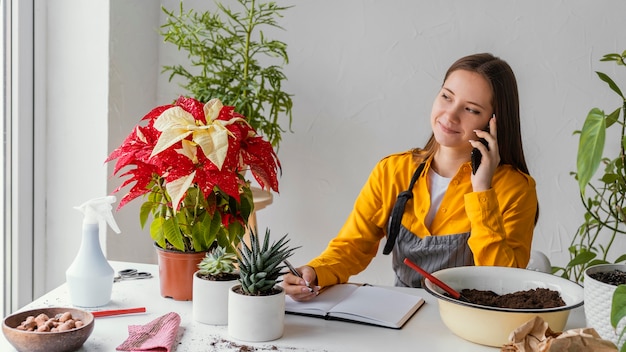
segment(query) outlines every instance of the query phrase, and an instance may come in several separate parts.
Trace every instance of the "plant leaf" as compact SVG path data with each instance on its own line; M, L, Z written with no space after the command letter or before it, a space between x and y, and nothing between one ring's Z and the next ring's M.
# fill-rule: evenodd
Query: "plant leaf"
M611 324L615 329L622 318L626 317L626 285L619 285L616 289L614 293L612 298L611 315Z
M593 108L589 113L586 119L580 136L578 153L577 158L577 164L578 180L580 191L584 196L586 187L598 168L602 157L602 153L604 149L606 130L606 125L603 112L597 108Z
M152 222L150 228L150 233L152 238L161 248L165 248L166 247L165 238L162 225L164 221L164 218L160 217L156 217Z
M206 157L221 170L227 155L229 145L228 144L228 130L219 123L213 123L209 129L198 130L193 132L193 139L202 149Z
M610 77L605 74L601 72L596 72L596 73L602 81L606 82L612 90L618 94L623 99L624 99L624 95L622 93L620 89Z
M188 175L169 182L166 185L166 189L168 193L172 198L172 208L174 212L176 212L180 203L188 189L189 189L195 177L196 171L194 171Z
M587 263L596 257L596 254L592 252L588 251L584 251L572 259L568 264L568 266L573 266Z
M195 119L190 113L184 110L179 106L175 106L163 112L154 122L154 128L162 132L150 156L153 157L186 137L192 133L192 131L186 127L191 126L195 126Z
M181 233L179 228L173 218L169 218L162 222L162 230L168 242L174 246L177 249L181 251L185 251L185 245L183 241L183 237Z

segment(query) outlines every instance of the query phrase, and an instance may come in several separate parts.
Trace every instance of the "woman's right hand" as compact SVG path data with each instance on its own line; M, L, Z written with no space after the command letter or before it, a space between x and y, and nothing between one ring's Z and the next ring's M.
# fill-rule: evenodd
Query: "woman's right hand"
M319 287L315 285L317 278L315 270L309 266L303 266L296 269L301 275L303 277L301 278L291 273L284 274L282 284L286 294L296 301L307 301L312 299L319 294Z

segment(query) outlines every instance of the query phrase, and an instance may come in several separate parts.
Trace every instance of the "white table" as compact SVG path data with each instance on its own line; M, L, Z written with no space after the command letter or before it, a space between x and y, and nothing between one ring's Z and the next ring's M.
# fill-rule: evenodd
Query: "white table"
M460 351L468 352L479 351L499 351L500 349L475 344L459 338L448 330L440 319L436 299L423 289L403 289L422 296L425 300L424 304L402 329L398 330L287 314L285 320L285 329L283 337L274 341L263 343L251 343L235 340L229 337L226 326L203 325L192 320L192 301L177 301L161 297L157 265L117 262L110 262L116 271L128 268L151 272L155 276L151 279L125 281L114 283L112 301L106 306L99 309L113 309L139 307L147 307L147 313L96 318L94 332L79 351L102 351L111 352L128 337L127 325L143 325L164 314L174 311L182 317L177 344L173 351L177 352L198 351L240 351L242 346L253 346L255 352L268 351L342 352L349 351ZM68 297L67 286L64 284L22 308L27 309L54 306L70 306ZM570 315L566 329L585 326L584 312L581 307L574 310ZM16 351L3 336L0 340L0 351Z

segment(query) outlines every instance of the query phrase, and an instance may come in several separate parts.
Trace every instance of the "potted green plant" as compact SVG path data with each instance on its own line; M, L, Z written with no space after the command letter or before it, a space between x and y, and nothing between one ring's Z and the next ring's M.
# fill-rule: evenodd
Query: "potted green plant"
M206 253L206 255L198 265L198 271L195 272L193 279L193 294L192 311L194 320L205 324L218 325L227 325L228 319L228 293L230 288L236 284L239 277L239 273L237 269L237 257L235 253L227 252L225 248L220 246L211 251Z
M626 99L620 88L610 76L601 72L596 72L599 78L607 84L611 90L619 96L621 105L608 114L596 107L591 109L585 120L582 130L575 132L580 134L577 158L577 171L573 174L577 180L582 203L586 210L583 222L573 238L569 248L570 260L564 267L554 267L553 272L578 282L584 282L584 309L588 324L596 330L602 338L618 343L614 328L611 327L609 314L613 295L617 286L595 277L604 271L626 271L626 265L620 263L626 260L626 254L617 253L613 264L608 255L616 255L610 251L618 237L626 233ZM619 147L616 155L604 155L606 138L609 129L616 138L616 143ZM614 53L604 55L600 61L614 62L619 66L625 67L626 51L620 54ZM601 164L604 166L599 178L594 178Z
M588 267L584 273L584 310L586 319L588 326L594 328L599 335L604 339L612 342L618 346L622 346L624 341L620 339L619 330L623 329L626 325L626 319L617 320L613 326L612 306L626 305L626 301L621 301L624 297L616 293L620 284L626 284L626 265L622 264L599 264Z
M245 231L248 219L254 207L249 181L242 175L248 169L260 185L278 193L277 173L280 168L280 163L271 144L260 136L232 106L224 106L219 99L213 99L206 103L187 97L180 96L174 103L156 107L143 117L143 122L136 126L123 143L110 154L106 162L116 161L113 173L126 179L114 192L130 185L130 189L120 200L118 209L137 197L143 196L144 202L139 213L140 223L143 228L151 217L150 233L157 249L162 296L178 300L190 300L192 296L192 284L193 274L206 252L218 245L233 253ZM166 263L183 263L183 268L170 270ZM173 257L183 254L193 258L187 263Z
M626 234L625 220L626 216L626 155L625 151L626 131L626 99L620 88L607 74L596 72L599 78L608 84L609 88L620 97L620 106L606 115L602 109L595 107L590 110L580 131L574 132L580 135L577 158L577 171L572 173L578 182L581 201L586 211L583 222L578 229L569 246L570 261L563 267L554 267L553 272L578 282L583 281L584 271L590 266L609 263L609 253L617 236ZM603 156L607 131L612 128L618 130L614 140L620 145L616 156ZM621 67L625 65L626 51L621 54L614 53L605 55L600 61L614 62ZM592 180L601 164L605 166L599 178ZM619 263L626 260L626 254L620 254L613 263Z
M250 125L268 140L277 150L280 143L282 134L285 130L280 123L280 118L288 118L288 126L290 131L292 120L292 95L284 91L283 82L287 79L281 68L288 63L287 44L278 40L268 38L267 33L274 29L282 29L276 21L289 7L278 6L274 1L254 0L236 0L237 8L232 9L216 1L217 8L214 12L206 11L184 10L182 0L178 12L162 8L167 18L160 31L165 42L175 45L178 49L187 53L188 64L164 65L163 72L168 73L170 81L177 79L182 87L186 89L190 95L201 101L205 101L211 98L218 98L233 105L237 111L246 117Z
M229 292L228 325L228 334L239 340L257 342L274 340L282 336L284 328L285 300L285 293L283 288L278 284L285 268L284 261L289 258L298 247L292 248L288 247L287 234L270 244L270 232L268 228L262 241L255 232L250 232L249 243L242 242L238 252L240 276L240 283L232 287Z

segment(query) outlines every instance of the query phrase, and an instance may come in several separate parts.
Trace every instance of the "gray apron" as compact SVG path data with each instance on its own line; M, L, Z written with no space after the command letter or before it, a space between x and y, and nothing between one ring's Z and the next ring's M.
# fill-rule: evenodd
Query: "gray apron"
M396 276L395 281L396 286L422 288L423 276L404 264L404 259L408 258L426 271L431 273L444 268L474 265L473 254L467 243L471 232L458 234L429 236L420 238L401 225L401 219L404 212L406 202L412 197L412 190L415 183L423 171L424 162L415 171L408 189L399 194L390 217L387 241L383 253L388 254L393 251L392 265Z

